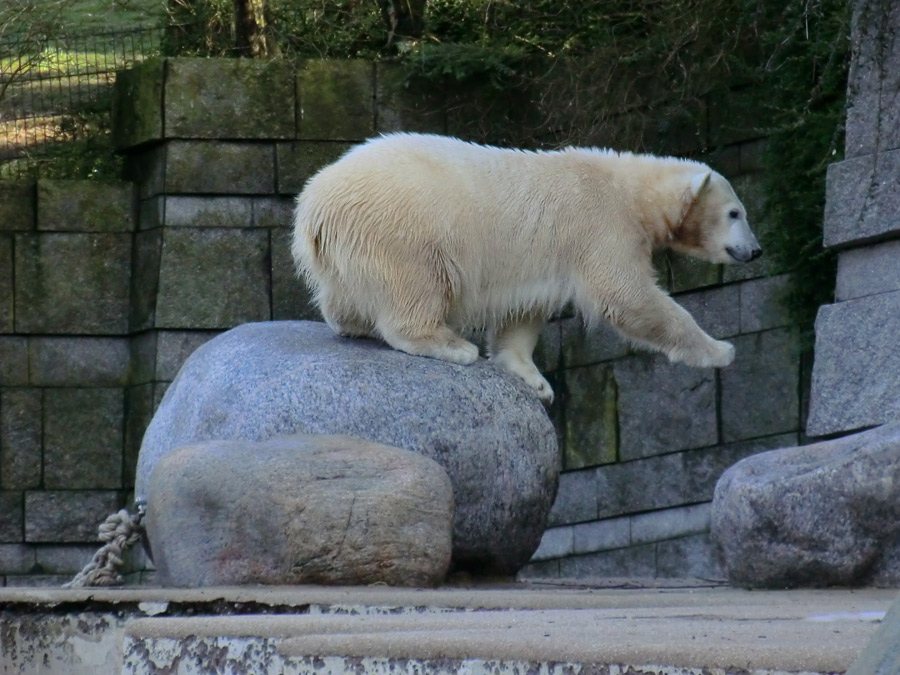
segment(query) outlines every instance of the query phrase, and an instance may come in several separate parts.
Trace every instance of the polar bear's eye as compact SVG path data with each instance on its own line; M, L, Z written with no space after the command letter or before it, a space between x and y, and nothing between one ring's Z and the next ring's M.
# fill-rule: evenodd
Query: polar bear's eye
M740 216L740 211L736 209L732 209L729 213L729 217L732 219L738 219Z

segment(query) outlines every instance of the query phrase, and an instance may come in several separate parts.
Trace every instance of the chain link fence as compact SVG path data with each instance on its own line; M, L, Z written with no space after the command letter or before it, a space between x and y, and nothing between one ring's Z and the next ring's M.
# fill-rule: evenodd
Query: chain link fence
M111 89L117 72L160 53L165 31L163 27L140 27L124 31L47 36L38 34L0 40L0 178L14 178L41 173L40 164L63 145L83 140L86 135L108 130Z

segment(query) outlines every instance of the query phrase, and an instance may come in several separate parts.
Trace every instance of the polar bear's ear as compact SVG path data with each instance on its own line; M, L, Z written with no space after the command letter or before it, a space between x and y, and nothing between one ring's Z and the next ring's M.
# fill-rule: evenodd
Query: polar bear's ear
M704 191L710 182L711 174L710 170L704 172L698 173L692 176L690 184L690 190L692 198L695 199Z

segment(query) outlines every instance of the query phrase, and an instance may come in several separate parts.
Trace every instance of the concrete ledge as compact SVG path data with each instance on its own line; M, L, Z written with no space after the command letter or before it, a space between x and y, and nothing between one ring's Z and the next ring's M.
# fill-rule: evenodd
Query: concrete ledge
M207 672L213 658L221 672L310 673L431 673L594 672L608 674L772 675L843 672L859 656L897 592L887 590L750 592L727 588L706 588L683 581L637 589L639 581L604 581L607 587L525 586L425 590L388 588L259 587L182 590L131 588L110 590L0 589L0 615L11 641L4 646L6 672L33 672L34 664L52 664L39 672L77 675L100 672L171 673Z

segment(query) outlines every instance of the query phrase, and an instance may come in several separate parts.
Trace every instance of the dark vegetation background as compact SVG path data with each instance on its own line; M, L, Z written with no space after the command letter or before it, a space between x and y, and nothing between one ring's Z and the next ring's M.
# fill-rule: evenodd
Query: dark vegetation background
M10 116L10 98L26 85L38 88L51 74L83 70L85 60L111 59L114 69L153 55L236 56L285 59L344 58L392 60L403 64L410 86L461 93L477 90L489 109L477 137L524 147L555 147L568 144L600 144L626 150L659 152L677 145L678 136L703 138L704 101L725 108L753 106L760 136L768 139L765 160L766 229L763 243L771 273L794 272L788 304L809 339L817 306L833 298L835 263L821 247L826 165L841 158L846 82L849 57L850 7L848 0L535 0L527 3L508 0L82 0L6 0L0 8L0 123ZM120 163L110 150L107 88L100 87L90 103L62 113L51 105L43 143L30 145L25 159L0 157L0 177L119 178ZM157 27L138 57L117 56L116 32ZM87 49L73 36L107 36ZM700 158L715 153L717 147L699 147ZM91 76L83 75L67 87L84 86Z

